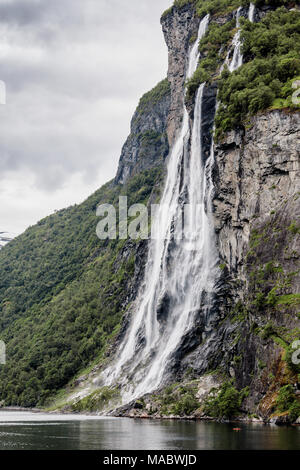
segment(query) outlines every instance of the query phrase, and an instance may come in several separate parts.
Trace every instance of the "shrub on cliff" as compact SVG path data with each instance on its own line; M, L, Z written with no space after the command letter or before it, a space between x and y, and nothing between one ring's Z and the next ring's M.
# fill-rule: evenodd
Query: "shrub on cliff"
M243 21L241 36L243 44L243 52L246 63L233 73L229 73L227 69L223 71L219 85L219 96L220 104L216 118L216 135L219 136L223 133L241 124L248 114L252 115L270 107L286 107L295 108L300 107L292 102L293 84L300 77L300 13L295 11L286 11L284 8L268 13L260 23L251 23L247 20Z
M246 389L241 390L243 391L238 391L234 386L231 381L224 383L219 390L213 389L208 397L204 406L204 413L210 417L219 418L232 418L237 415L240 409L243 400L249 391Z
M173 406L172 411L175 415L182 416L186 415L187 416L191 415L199 406L199 402L198 401L192 393L185 393L182 398Z
M283 412L288 412L290 420L294 423L300 415L300 402L297 398L295 394L293 386L289 384L282 387L279 391L276 401L276 412L279 413Z

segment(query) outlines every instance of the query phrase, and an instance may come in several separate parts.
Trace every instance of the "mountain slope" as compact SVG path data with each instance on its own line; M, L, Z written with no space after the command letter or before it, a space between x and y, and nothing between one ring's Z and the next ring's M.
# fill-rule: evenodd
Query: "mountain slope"
M300 188L299 148L300 124L299 104L292 102L293 85L299 78L300 19L299 6L296 2L257 0L253 23L249 21L249 3L236 0L176 0L173 7L163 14L161 22L169 51L169 77L142 98L132 121L131 134L123 148L116 179L99 190L84 203L52 215L29 229L0 252L1 337L7 344L8 364L0 369L0 397L5 403L29 406L45 404L59 390L68 384L67 393L81 392L104 365L112 361L117 345L125 335L132 311L130 307L142 282L147 254L147 241L102 241L96 238L96 208L99 203L117 203L119 194L129 195L129 205L136 202L150 203L157 200L164 180L166 156L181 127L184 101L187 107L191 128L195 117L195 94L200 84L205 81L202 105L203 160L209 156L215 126L212 205L215 231L220 263L220 276L215 290L211 326L199 321L189 335L182 337L167 377L159 390L117 411L117 415L146 416L181 415L223 417L256 415L269 421L275 412L279 420L295 421L300 413L295 384L299 383L299 366L292 361L293 343L300 335L299 310L300 280L299 270L300 228L299 200ZM199 66L185 89L187 59L191 44L195 43L200 21L208 12L211 16L207 32L201 41ZM69 402L68 409L98 411L115 391L99 389L84 398ZM237 9L240 5L240 36L243 42L244 64L230 74L227 67L234 54L234 42L237 32ZM160 315L168 314L168 307L162 303ZM233 405L226 410L226 397ZM82 370L88 365L92 372ZM220 392L209 392L216 387ZM182 174L184 165L177 170Z
M60 211L47 217L18 237L0 251L0 298L1 302L0 325L0 337L6 344L7 364L0 367L0 398L7 405L31 406L44 404L46 400L92 361L102 358L109 344L119 331L123 316L129 303L133 300L136 289L135 285L142 269L135 261L141 250L145 251L145 242L120 240L102 241L97 238L96 229L99 219L96 215L96 207L101 204L112 204L117 208L120 194L128 196L128 204L146 203L154 188L162 178L161 160L152 168L143 170L128 180L125 186L110 182L97 191L83 203ZM147 107L136 110L140 123L151 133L152 98L157 105L167 106L166 101L169 92L168 85L162 90L159 83L157 96L154 89L152 96L146 95ZM149 144L142 140L140 145L145 153L152 144L151 138ZM137 158L136 165L141 161Z
M115 414L135 416L157 416L174 414L202 416L208 413L218 418L224 392L237 401L231 412L246 416L254 413L268 421L274 412L278 414L277 401L287 389L290 395L285 409L280 408L285 420L294 420L299 408L294 386L298 381L298 368L291 360L293 344L299 337L299 183L299 106L292 102L293 82L298 80L299 12L278 8L281 2L262 5L253 12L257 25L244 20L249 14L248 4L239 10L241 35L244 41L244 65L230 74L225 68L221 76L221 65L234 56L233 40L236 36L236 2L226 2L214 6L208 30L200 44L201 57L197 71L187 85L186 102L193 122L195 92L201 82L206 81L202 107L203 159L209 155L217 91L220 104L218 111L214 151L215 162L213 170L214 191L213 200L215 227L220 258L220 280L215 292L216 306L211 314L214 319L213 329L207 330L205 322L199 321L188 336L183 337L174 355L173 365L166 375L174 384L160 390L118 410ZM171 85L171 104L167 131L171 141L180 129L184 96L184 80L190 43L194 40L200 22L194 2L175 2L174 6L163 15L162 24L169 50L169 78ZM101 389L94 394L72 405L74 410L101 409ZM205 406L199 395L221 385L220 396L215 398L214 406ZM293 39L293 44L286 40L287 30ZM252 82L248 76L249 70L255 77ZM246 101L250 98L256 103L252 106ZM259 43L262 35L264 48ZM164 316L169 313L165 305ZM256 66L258 58L262 66ZM268 69L271 62L274 69Z

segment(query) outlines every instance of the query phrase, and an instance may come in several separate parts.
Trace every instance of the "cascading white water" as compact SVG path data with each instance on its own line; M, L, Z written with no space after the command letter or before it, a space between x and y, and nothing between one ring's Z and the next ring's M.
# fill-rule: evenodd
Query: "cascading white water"
M210 206L207 196L211 191L211 181L206 173L210 171L212 155L206 162L203 161L202 142L202 108L204 84L202 84L197 93L195 105L193 128L191 132L188 111L184 105L183 120L180 132L169 158L167 177L159 208L154 219L143 286L140 291L135 306L135 311L126 335L117 353L115 363L103 372L100 381L106 385L121 384L123 404L159 387L173 357L185 335L192 331L196 321L201 317L205 325L209 329L212 297L218 273L218 257L215 245L213 226L209 210ZM191 78L197 67L199 58L198 46L208 27L209 14L200 23L198 39L190 51L186 78ZM176 229L184 208L184 230L180 239Z
M248 18L250 22L254 22L255 16L255 5L252 3L250 3L249 11L248 14Z
M228 67L230 72L232 72L242 65L243 61L243 57L241 51L242 43L241 45L240 34L240 18L242 7L239 7L237 11L236 18L236 28L238 28L238 30L235 35L233 39L234 50L233 57Z
M236 13L236 27L238 30L235 35L232 42L234 49L232 60L229 63L229 56L231 51L229 51L227 56L225 60L225 64L227 64L230 72L233 72L243 64L243 56L241 51L242 47L240 36L240 19L241 15L242 7L239 7ZM250 3L248 14L249 21L254 22L255 9L255 5L252 3Z

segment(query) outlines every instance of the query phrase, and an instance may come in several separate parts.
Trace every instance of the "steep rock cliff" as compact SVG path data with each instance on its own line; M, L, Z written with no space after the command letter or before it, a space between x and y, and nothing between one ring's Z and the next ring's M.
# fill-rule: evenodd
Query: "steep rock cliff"
M161 22L166 43L169 51L168 58L168 78L171 88L171 98L170 111L168 117L167 133L170 145L174 144L174 139L180 127L182 116L184 99L185 79L188 62L188 51L192 41L196 40L200 19L196 14L195 6L190 3L181 8L173 7L169 13L162 16Z
M286 110L275 110L258 113L247 124L227 134L214 146L215 162L213 170L214 194L213 200L214 220L220 259L220 281L216 289L216 298L214 310L214 321L209 330L200 322L189 337L183 338L174 360L174 380L184 382L188 377L199 381L199 389L204 386L206 391L227 379L232 379L239 390L249 386L248 397L244 400L243 409L246 414L254 413L265 419L269 419L275 408L277 395L281 387L298 381L297 374L288 367L287 360L288 351L293 340L299 339L299 296L300 288L299 265L300 239L299 235L300 135L300 113ZM169 70L168 77L171 84L171 105L168 120L168 136L171 144L181 124L187 51L199 23L193 4L189 4L180 9L175 7L163 17L162 24L169 51ZM204 115L202 130L203 134L203 157L206 158L210 149L212 128L214 123L217 89L213 82L206 85L202 111ZM155 408L160 415L157 396L144 397L149 409ZM263 6L255 11L255 20L259 21L273 7ZM232 14L213 18L213 22L223 25L233 19ZM134 404L120 410L120 414L140 415L142 411L129 411ZM207 387L206 373L218 373ZM190 117L193 121L193 102L189 102ZM247 8L240 12L247 18Z
M229 133L215 151L215 169L214 173L215 189L214 201L216 230L220 255L224 263L223 289L226 294L223 311L226 321L218 329L225 342L223 346L224 357L221 362L229 374L236 378L240 387L250 386L251 392L246 405L252 411L257 411L264 396L271 388L274 397L276 389L292 380L297 381L297 377L293 378L282 361L286 347L299 333L299 299L296 295L300 293L299 259L300 247L299 224L300 211L299 200L300 178L300 114L277 111L271 111L252 118L250 128ZM266 408L262 414L269 415L275 400ZM284 369L283 377L276 379L280 367ZM231 313L226 318L226 311Z
M157 198L169 150L181 125L183 108L188 51L196 36L200 20L193 2L187 2L181 7L174 6L162 19L162 25L169 51L168 79L162 82L142 98L131 123L131 133L123 148L115 181L101 189L84 204L62 211L42 221L1 251L2 278L1 335L7 342L10 361L2 371L0 394L7 404L31 406L42 404L59 389L69 383L68 393L83 387L96 376L103 365L111 360L118 344L126 331L131 312L130 305L135 299L142 282L147 255L147 241L98 241L95 234L97 204L110 202L117 205L119 194L128 194L131 203L150 203ZM168 380L181 383L175 387L174 400L187 399L196 408L210 389L231 378L239 390L249 386L249 393L243 404L243 413L255 413L265 419L270 419L280 387L298 382L297 373L288 367L288 355L292 341L299 338L299 296L300 290L299 267L299 193L300 189L299 148L299 112L286 110L261 111L248 122L223 136L214 146L213 184L213 214L220 261L220 278L217 284L209 328L201 319L191 334L184 337L175 355ZM210 153L216 105L218 68L205 86L202 109L203 159ZM119 410L116 414L153 415L153 396ZM211 21L220 27L233 20L236 10L213 16ZM221 53L231 59L233 52L232 35ZM37 272L30 256L36 252L42 261ZM194 101L192 97L187 104L192 126L194 116ZM263 6L254 13L258 22L270 8ZM89 363L91 372L74 379ZM244 7L240 14L246 17L249 9ZM47 338L46 342L39 343L39 338ZM18 346L13 342L21 336ZM20 272L19 263L26 268ZM170 400L169 392L163 400ZM158 406L158 415L164 414Z
M123 146L119 162L119 166L115 180L115 184L125 184L130 177L147 169L162 165L168 153L169 149L167 134L167 120L170 108L170 86L167 79L159 83L154 89L147 93L142 97L131 121L131 132Z
M215 195L214 199L215 221L216 230L218 234L220 255L229 267L229 273L233 273L241 278L245 278L244 265L245 256L249 243L251 228L257 225L261 226L286 203L297 194L300 188L300 163L299 159L300 143L300 118L298 113L287 113L279 111L273 111L253 118L250 127L245 131L240 130L228 134L221 144L217 145L215 151ZM293 220L293 213L289 216Z

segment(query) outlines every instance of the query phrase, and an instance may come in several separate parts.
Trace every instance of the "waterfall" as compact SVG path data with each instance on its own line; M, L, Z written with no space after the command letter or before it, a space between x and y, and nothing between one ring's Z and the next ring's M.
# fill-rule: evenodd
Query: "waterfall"
M108 385L118 384L122 386L122 402L126 403L133 399L158 388L171 369L174 356L184 338L190 333L199 321L209 330L212 319L210 314L215 284L218 273L218 257L215 245L213 224L211 218L209 196L211 192L211 180L209 176L213 154L204 162L202 147L202 111L204 84L197 91L195 104L193 128L191 130L188 112L184 105L182 126L169 158L166 181L161 201L152 225L152 237L149 243L148 257L144 279L135 306L135 311L126 335L117 351L115 363L104 371L96 383ZM208 27L209 14L200 23L198 39L190 51L186 78L191 78L196 69L199 59L198 46ZM176 229L182 217L184 211L184 228L181 232Z
M230 72L233 72L243 64L243 56L241 51L242 45L240 37L240 19L241 15L242 7L239 7L236 13L236 25L237 31L233 39L232 44L234 46L234 50L232 59L229 63L229 57L231 52L230 49L225 60L225 64L227 64ZM254 22L255 9L255 5L252 3L250 3L248 14L248 21ZM222 66L221 71L224 70Z
M228 67L230 72L232 72L242 65L243 61L243 57L241 52L241 48L240 31L240 18L242 7L239 7L237 11L236 18L236 28L238 29L233 39L233 43L234 49L233 57Z
M248 18L250 22L254 22L255 16L255 5L252 3L250 3L248 15Z

